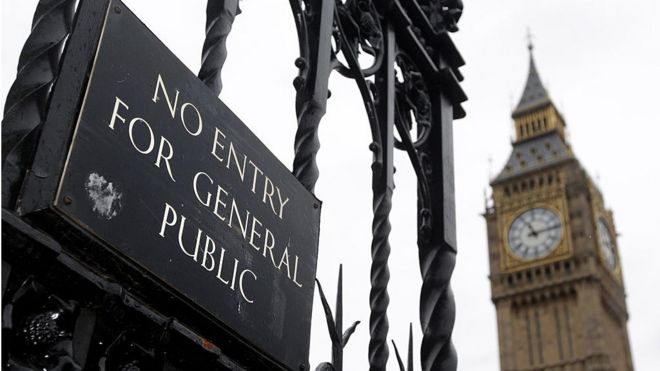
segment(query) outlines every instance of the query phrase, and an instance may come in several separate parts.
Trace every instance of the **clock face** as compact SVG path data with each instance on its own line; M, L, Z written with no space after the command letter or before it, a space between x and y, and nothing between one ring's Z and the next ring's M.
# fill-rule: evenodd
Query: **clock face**
M599 243L601 250L601 252L606 264L610 269L614 270L617 266L617 260L614 243L612 238L608 227L604 219L600 218L597 224L597 228Z
M509 247L514 255L525 260L532 260L542 258L549 255L559 244L562 236L562 226L561 221L557 213L547 208L532 208L519 215L512 223L509 229L508 236Z

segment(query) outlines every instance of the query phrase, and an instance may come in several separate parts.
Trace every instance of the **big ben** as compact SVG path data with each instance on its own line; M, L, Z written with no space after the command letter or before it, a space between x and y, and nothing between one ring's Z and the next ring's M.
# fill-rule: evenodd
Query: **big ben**
M565 120L551 99L538 74L530 45L529 73L521 98L511 115L516 129L510 156L501 172L491 180L492 201L485 210L487 228L492 300L496 307L501 370L522 370L603 370L622 371L633 370L627 327L628 314L616 231L612 211L607 208L600 190L577 159L567 138Z

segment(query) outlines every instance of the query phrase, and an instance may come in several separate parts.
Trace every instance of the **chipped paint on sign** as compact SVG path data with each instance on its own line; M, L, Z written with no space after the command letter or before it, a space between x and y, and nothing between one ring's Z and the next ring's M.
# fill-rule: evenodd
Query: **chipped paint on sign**
M101 216L109 220L116 216L121 208L121 202L122 194L112 182L108 182L104 177L96 173L90 173L85 184L85 188L89 197L93 202L93 211L94 211Z

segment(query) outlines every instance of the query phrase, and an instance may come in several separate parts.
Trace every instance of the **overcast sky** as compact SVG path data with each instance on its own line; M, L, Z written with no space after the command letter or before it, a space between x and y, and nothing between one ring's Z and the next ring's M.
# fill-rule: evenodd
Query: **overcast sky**
M543 82L566 119L574 151L601 188L607 204L614 212L630 314L628 327L636 370L656 370L660 362L660 299L657 292L660 281L660 198L660 122L657 108L660 101L660 3L656 0L552 0L465 0L465 13L459 24L462 30L453 37L466 62L463 86L470 99L465 105L468 117L455 122L456 197L459 253L453 283L458 315L453 338L459 354L459 370L499 370L495 312L490 300L485 223L480 214L484 211L484 194L490 178L500 170L509 155L512 130L510 112L522 93L528 66L525 31L529 26L534 36L536 64ZM355 83L333 74L329 85L333 93L320 132L322 147L318 157L321 174L316 193L323 203L318 275L328 296L334 298L338 264L344 263L345 324L357 319L363 321L345 351L346 370L367 370L369 272L371 231L371 172L370 131ZM296 126L292 80L296 75L297 40L288 0L245 0L229 40L229 56L223 73L224 89L221 99L249 126L282 162L291 168ZM420 340L418 309L420 280L416 244L416 185L406 154L399 152L396 158L397 167L391 239L390 336L404 349L409 321L414 323L416 350ZM205 0L133 0L125 2L193 72L199 69L204 30ZM27 35L36 1L1 0L2 68L0 102L3 107L7 91L14 78L19 51ZM330 358L330 345L318 300L314 304L311 355L312 366ZM390 370L396 369L391 349Z

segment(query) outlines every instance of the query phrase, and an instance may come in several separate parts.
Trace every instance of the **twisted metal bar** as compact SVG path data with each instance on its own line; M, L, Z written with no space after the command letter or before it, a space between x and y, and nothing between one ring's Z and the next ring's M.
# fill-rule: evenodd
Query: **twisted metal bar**
M300 70L300 74L294 79L294 86L297 90L296 103L296 110L298 125L294 145L295 155L292 174L311 192L313 192L320 173L316 161L316 156L320 148L318 133L320 122L325 113L328 94L328 81L331 68L331 40L333 24L334 0L313 1L303 8L299 0L290 0L299 35L301 57L296 60L296 65Z
M304 104L298 115L298 128L295 135L294 146L295 155L293 167L293 174L310 192L314 192L314 189L319 177L319 171L316 159L317 154L320 148L320 143L318 133L320 122L325 113L325 107L315 102L311 101Z
M453 137L452 128L453 106L442 93L436 91L431 97L433 122L429 139L420 149L424 169L427 174L431 192L430 203L431 210L425 209L430 216L423 215L425 211L423 205L419 205L419 235L418 239L420 266L423 280L420 298L420 318L423 334L421 349L422 371L455 371L457 366L457 355L451 340L455 319L455 306L453 294L449 282L455 266L456 252L453 156ZM422 228L425 220L430 220L430 229L427 233Z
M427 371L455 371L457 366L457 355L451 340L451 335L455 319L455 305L452 291L450 287L450 280L455 264L455 253L441 245L432 244L427 246L420 247L420 260L422 264L422 272L423 282L421 292L420 316L423 335L421 348L422 370Z
M374 218L372 226L373 236L371 248L372 262L370 274L371 280L370 303L370 328L369 359L371 371L385 370L389 354L389 349L387 343L387 336L389 329L387 310L390 301L387 289L390 277L388 262L391 248L388 241L391 228L389 217L392 206L391 200L393 192L391 188L381 188L377 190L374 188L374 198L373 202L374 212Z
M207 2L206 15L206 36L203 47L202 56L202 64L198 76L217 96L222 92L221 70L227 57L226 41L231 29L236 16L241 13L238 2L238 0L210 0Z
M389 217L392 207L392 196L394 187L393 174L393 169L395 84L394 60L395 56L395 41L394 32L391 26L387 23L384 48L385 62L376 75L377 103L378 119L380 126L380 138L374 138L376 145L372 145L373 152L379 152L381 156L374 156L373 171L373 206L374 214L372 226L372 232L373 236L371 248L372 254L370 304L371 313L370 318L370 329L369 358L371 371L380 371L386 369L389 352L387 337L389 326L387 311L390 301L387 289L390 277L388 262L390 252L389 237L391 229Z
M41 125L45 119L51 88L57 77L64 44L71 31L76 0L40 0L35 11L31 32L26 41L20 54L16 78L9 91L5 105L2 125L2 207L14 208L22 181L31 161Z

